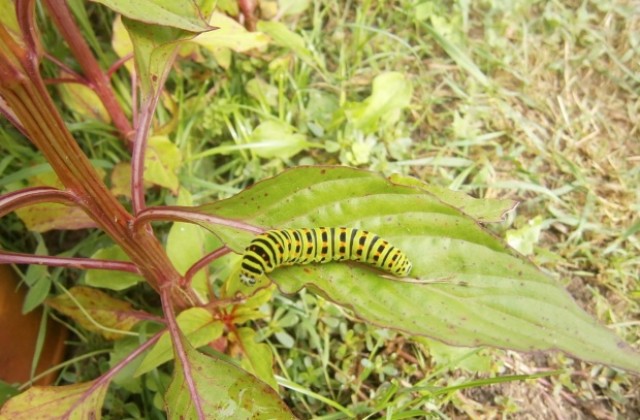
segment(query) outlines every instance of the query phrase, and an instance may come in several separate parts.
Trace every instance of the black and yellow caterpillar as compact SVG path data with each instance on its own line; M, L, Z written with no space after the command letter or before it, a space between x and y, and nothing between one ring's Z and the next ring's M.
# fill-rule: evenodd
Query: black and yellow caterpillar
M404 253L376 234L355 228L333 227L314 228L273 230L267 231L255 237L246 249L241 263L240 280L247 285L254 285L258 279L282 265L302 264L349 260L367 263L398 276L407 276L412 268L412 264Z

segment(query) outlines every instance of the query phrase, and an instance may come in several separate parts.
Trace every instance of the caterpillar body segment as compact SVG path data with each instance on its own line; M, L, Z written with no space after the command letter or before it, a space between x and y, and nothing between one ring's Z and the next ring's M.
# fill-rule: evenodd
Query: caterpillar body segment
M358 229L341 227L335 228L320 227L316 228L269 230L255 237L246 249L241 263L240 280L247 285L254 285L263 275L271 272L278 267L284 265L318 263L349 260L370 264L380 269L398 276L407 276L412 268L411 262L404 253L374 233Z

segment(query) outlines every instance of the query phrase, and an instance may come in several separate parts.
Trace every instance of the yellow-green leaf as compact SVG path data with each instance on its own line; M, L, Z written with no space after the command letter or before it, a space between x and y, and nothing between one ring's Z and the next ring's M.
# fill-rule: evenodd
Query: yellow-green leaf
M278 120L262 122L253 132L250 137L251 149L256 155L265 158L276 158L287 159L298 153L309 145L304 135L295 133L295 129L290 125Z
M69 290L70 295L62 294L47 300L47 304L58 311L73 319L81 326L90 331L98 333L108 339L114 340L123 337L122 332L130 331L140 320L139 312L134 310L129 303L112 297L101 291L90 287L76 286Z
M97 120L106 123L110 123L111 118L99 97L91 88L79 83L62 83L57 86L60 93L60 97L64 104L74 112L83 117Z
M227 48L237 52L244 52L251 49L265 47L269 42L269 37L260 32L249 32L238 22L222 13L214 12L209 21L210 25L219 28L216 30L202 33L197 36L191 41L203 47L213 51L223 48Z
M30 231L39 232L45 232L50 230L59 229L72 230L90 228L96 226L95 222L79 207L69 206L53 203L42 203L21 208L15 211L16 213ZM36 175L29 178L29 186L46 186L61 189L65 189L56 174L52 171L48 171Z
M58 386L31 387L23 393L16 396L5 403L0 411L0 418L15 420L38 420L61 419L80 420L101 418L101 409L109 383L107 380L101 383L93 381L70 385Z
M180 151L176 145L170 141L168 137L164 136L154 136L148 139L148 146L145 157L145 181L167 188L175 194L178 192L179 183L177 172L182 162L182 156Z
M373 80L372 93L363 103L353 104L346 111L348 117L355 127L368 133L376 131L382 126L393 124L399 120L402 110L410 105L413 90L411 84L402 73L394 72L387 72L379 75Z
M237 338L244 352L244 356L241 361L241 365L244 369L253 374L264 382L268 384L277 391L278 387L273 370L273 355L271 349L267 344L256 342L256 333L254 329L250 328L239 328L237 331Z

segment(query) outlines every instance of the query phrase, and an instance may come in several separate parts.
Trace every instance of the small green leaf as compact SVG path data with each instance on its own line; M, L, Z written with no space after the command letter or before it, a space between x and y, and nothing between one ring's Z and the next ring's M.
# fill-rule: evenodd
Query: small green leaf
M364 102L352 105L345 111L349 120L353 123L355 127L367 133L376 132L379 128L396 123L400 118L402 109L410 105L413 89L410 83L403 74L396 72L387 72L379 75L373 80L372 93Z
M99 290L88 287L77 286L69 289L69 294L62 294L47 300L47 305L73 319L81 326L86 329L100 334L111 341L124 337L122 331L130 331L140 320L140 312L135 311L129 303L112 297Z
M291 126L281 121L277 120L275 121L266 121L261 123L252 133L250 139L252 151L258 156L265 158L276 158L287 159L305 149L309 144L306 140L305 136L301 134L295 134L295 129Z
M133 44L130 36L123 23L121 15L117 15L113 22L112 29L112 37L111 44L113 51L117 54L120 59L128 56L134 52ZM128 60L123 64L132 75L135 70L134 60Z
M537 216L534 218L527 221L527 224L518 229L513 229L506 232L507 241L509 245L524 255L533 255L534 247L538 242L542 231L546 225L544 220L541 216Z
M144 281L143 277L139 275L127 272L108 270L95 270L91 269L86 271L85 284L89 286L114 290L118 291L126 289ZM120 261L129 261L129 257L117 244L101 249L94 253L90 258Z
M278 387L273 370L273 355L271 349L268 344L256 342L256 333L254 329L250 328L239 328L237 331L237 337L244 352L244 356L241 361L241 366L246 370L254 375L277 391Z
M272 107L277 106L278 100L278 89L274 86L269 84L260 78L253 78L246 83L245 89L248 95L259 101Z
M178 315L177 320L181 330L187 337L190 343L197 348L205 345L209 343L222 335L223 329L223 325L220 321L216 320L210 312L202 308L192 308L184 311ZM174 358L174 354L171 341L169 334L165 331L158 341L152 348L146 356L136 371L135 376L139 376Z
M106 123L110 123L111 117L98 96L92 89L82 84L76 83L59 83L58 89L60 93L60 97L64 104L77 114L85 118L94 119Z
M115 195L131 198L131 162L118 162L114 167L111 174L111 192Z
M48 275L39 279L34 285L30 287L25 297L22 312L26 313L30 312L44 302L48 296L51 289L52 283L51 279Z
M78 384L61 386L32 387L7 401L0 410L0 418L16 420L61 419L101 419L101 409L108 386L110 381L97 382L93 381Z
M167 415L168 419L189 419L198 418L195 401L197 400L207 419L217 419L221 418L266 420L271 419L295 419L295 418L273 388L235 365L223 360L201 354L185 342L185 347L188 365L184 365L181 359L177 359L171 384L165 396ZM190 391L185 376L185 369L195 382L194 393Z
M180 274L184 275L190 267L204 255L205 251L205 232L200 226L189 223L176 222L171 226L166 242L166 251L169 258ZM207 276L205 270L200 270L191 280L192 287L198 292L203 300L207 298L208 292ZM192 205L191 197L187 190L181 189L177 200L177 204L182 205Z
M133 2L130 0L92 0L106 6L128 18L156 25L182 29L186 31L199 32L210 30L211 28L204 19L201 11L198 6L197 2L190 0L137 0Z
M324 65L316 59L312 52L306 47L304 39L299 35L291 31L282 23L274 21L259 21L257 25L258 30L270 36L276 45L290 49L294 53L307 64L313 67L319 66L320 68L324 68Z
M170 189L174 194L178 193L179 182L177 172L182 162L182 156L178 147L165 136L154 136L148 139L148 148L145 157L145 181Z

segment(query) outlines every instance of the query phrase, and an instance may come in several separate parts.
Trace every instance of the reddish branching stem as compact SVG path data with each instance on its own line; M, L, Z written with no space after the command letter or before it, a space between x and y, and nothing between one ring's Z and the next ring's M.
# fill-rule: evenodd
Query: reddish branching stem
M147 224L153 221L177 221L196 224L200 222L246 231L256 234L262 233L264 229L241 221L230 219L198 212L197 208L191 207L168 206L162 207L154 207L148 208L138 214L135 220L133 227L134 231L138 231Z
M212 262L221 257L231 252L231 250L227 246L223 246L206 255L199 260L190 267L184 275L183 282L183 286L186 287L190 286L191 280L199 271L207 266Z
M132 263L124 261L104 260L89 258L79 258L24 254L11 252L0 250L0 264L30 264L77 269L96 269L120 271L136 274L140 274L139 269Z

